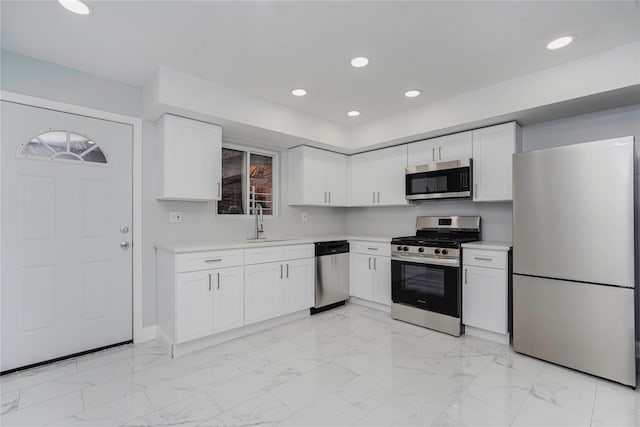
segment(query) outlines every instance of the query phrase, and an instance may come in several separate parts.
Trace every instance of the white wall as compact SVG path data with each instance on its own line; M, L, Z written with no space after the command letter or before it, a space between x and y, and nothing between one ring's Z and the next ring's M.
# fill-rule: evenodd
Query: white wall
M415 217L422 215L481 215L482 239L487 240L512 241L512 206L511 202L491 203L476 203L466 201L434 201L420 202L414 207L358 208L349 209L347 213L347 230L349 234L367 234L396 236L413 234L415 230ZM640 104L633 106L613 109L552 121L522 127L523 150L526 151L595 140L634 135L636 139L636 154L640 160ZM636 187L640 195L640 180ZM636 172L640 174L640 167L636 167Z
M215 216L215 202L160 201L155 199L156 189L156 158L155 129L152 123L145 122L143 150L143 271L145 308L144 313L144 325L155 324L155 255L153 242L208 242L241 240L251 236L255 225L253 217L236 218ZM345 208L291 207L287 205L287 174L288 160L287 151L283 150L279 157L280 188L278 216L273 218L265 217L263 237L297 237L324 234L344 234L346 230ZM183 215L183 223L168 223L169 211L181 211ZM302 212L306 212L309 218L306 222L302 222ZM259 145L259 141L250 141L251 145Z
M214 203L190 202L172 202L155 200L156 184L156 138L154 122L143 121L142 245L143 249L143 326L155 325L156 307L154 242L161 241L199 242L244 239L251 234L253 220L249 218L221 218L214 216ZM8 91L142 118L142 89L107 80L65 67L8 52L2 50L0 60L0 89ZM286 184L287 156L285 151L280 158L281 187L280 214L277 218L265 218L265 236L283 235L288 236L299 236L319 234L344 234L346 227L346 216L343 209L299 208L287 206ZM179 224L168 224L168 211L183 211L183 222ZM302 222L301 215L303 211L308 213L308 221ZM254 145L261 146L261 141L249 141Z
M57 101L141 118L142 110L142 88L131 86L121 83L108 80L79 71L48 62L2 50L0 54L0 86L3 90Z
M326 208L302 208L288 207L286 203L286 185L287 155L282 153L280 165L281 183L280 217L265 220L266 235L303 235L345 233L396 236L413 234L416 215L480 215L482 219L482 237L486 240L510 241L512 236L511 223L511 203L474 203L470 201L452 201L422 202L413 207L359 208L344 209ZM155 279L153 243L157 241L176 241L193 242L207 240L224 240L244 238L251 233L252 219L220 218L214 216L214 203L176 202L158 201L154 199L156 179L156 137L153 123L144 121L143 136L143 311L145 326L155 324ZM0 89L138 117L142 116L142 90L53 64L2 51L0 75ZM640 104L629 107L620 108L531 125L523 126L523 147L528 150L628 135L636 136L636 153L640 160ZM168 213L171 209L183 211L183 224L168 224ZM303 211L309 213L309 220L303 223L300 218ZM637 175L637 191L640 192L640 175ZM636 226L637 241L640 236L640 227ZM261 141L246 141L259 146Z

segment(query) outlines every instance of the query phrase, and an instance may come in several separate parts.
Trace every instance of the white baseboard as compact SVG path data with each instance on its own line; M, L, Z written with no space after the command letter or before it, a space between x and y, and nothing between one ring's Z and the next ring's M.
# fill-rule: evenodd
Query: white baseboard
M158 338L157 333L157 325L152 326L144 327L137 332L134 337L134 343L136 344L152 340Z
M180 357L185 355L208 347L239 338L296 320L310 316L309 308L297 312L249 325L225 332L178 344L172 344L172 357ZM170 343L169 338L160 328L159 331L163 339Z
M465 325L465 334L468 335L477 337L496 342L503 344L509 345L509 334L501 334Z
M371 301L356 297L351 296L349 299L349 302L352 303L381 311L385 312L390 313L390 305L387 305Z

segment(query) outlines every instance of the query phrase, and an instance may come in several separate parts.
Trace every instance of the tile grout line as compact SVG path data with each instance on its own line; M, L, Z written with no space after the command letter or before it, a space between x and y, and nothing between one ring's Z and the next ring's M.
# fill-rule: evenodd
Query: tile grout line
M594 399L593 403L591 416L590 421L590 426L594 425L593 424L593 418L595 411L595 407L598 393L600 386L600 384L596 383L596 389L594 393Z

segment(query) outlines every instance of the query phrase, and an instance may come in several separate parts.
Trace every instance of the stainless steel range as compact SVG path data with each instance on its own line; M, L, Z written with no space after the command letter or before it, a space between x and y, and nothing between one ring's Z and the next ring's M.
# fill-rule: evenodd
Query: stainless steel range
M480 216L457 216L441 217L419 216L416 221L416 236L393 238L391 242L392 297L391 314L393 318L457 336L461 335L461 252L460 245L465 242L476 241L480 236Z

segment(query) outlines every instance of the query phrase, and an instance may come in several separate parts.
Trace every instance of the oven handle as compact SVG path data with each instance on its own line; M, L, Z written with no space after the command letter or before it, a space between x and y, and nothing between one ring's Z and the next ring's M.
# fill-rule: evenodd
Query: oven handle
M391 259L392 261L407 262L430 265L448 266L455 267L459 267L459 259L448 259L444 258L434 259L434 258L427 260L417 260L413 258L407 258L393 257L392 255Z

